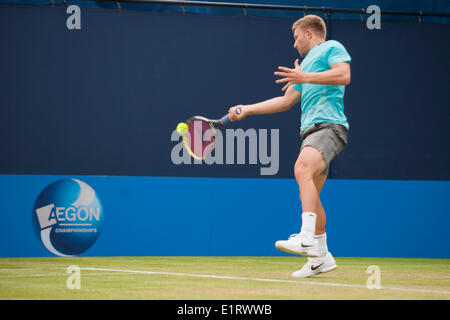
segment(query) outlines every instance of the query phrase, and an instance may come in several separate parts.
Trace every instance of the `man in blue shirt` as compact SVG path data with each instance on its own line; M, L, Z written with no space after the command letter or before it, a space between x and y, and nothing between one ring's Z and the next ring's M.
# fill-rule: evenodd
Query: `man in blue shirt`
M255 104L234 106L229 109L230 121L240 120L249 115L274 113L287 111L300 101L302 111L300 133L303 140L299 156L294 166L294 174L299 187L302 206L302 223L300 233L291 235L288 240L282 240L275 243L276 248L285 252L302 255L308 257L308 262L299 270L291 274L296 277L310 277L320 273L329 272L337 267L335 260L328 250L325 229L326 216L320 200L320 193L327 177L329 165L332 159L345 148L347 141L347 133L349 126L344 111L343 99L346 85L350 84L350 64L351 58L342 44L333 40L326 41L326 25L321 17L314 15L307 15L294 23L292 27L295 42L294 47L303 58L301 65L296 59L293 69L282 67L274 74L281 77L276 83L286 83L282 90L286 91L284 95ZM238 107L242 109L240 114L235 114Z

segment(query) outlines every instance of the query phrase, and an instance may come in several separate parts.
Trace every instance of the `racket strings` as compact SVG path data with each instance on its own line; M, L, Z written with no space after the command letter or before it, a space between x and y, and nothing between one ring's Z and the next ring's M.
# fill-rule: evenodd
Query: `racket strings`
M197 159L203 159L211 153L213 149L213 145L216 140L217 131L211 123L207 121L195 119L187 122L188 126L188 132L183 138L185 146L190 155Z

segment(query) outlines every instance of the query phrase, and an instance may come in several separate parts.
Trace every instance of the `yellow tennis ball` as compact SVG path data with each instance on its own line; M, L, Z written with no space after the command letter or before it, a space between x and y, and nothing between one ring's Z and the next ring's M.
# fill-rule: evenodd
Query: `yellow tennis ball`
M185 135L188 131L188 125L186 123L182 122L178 124L176 129L179 134L181 135Z

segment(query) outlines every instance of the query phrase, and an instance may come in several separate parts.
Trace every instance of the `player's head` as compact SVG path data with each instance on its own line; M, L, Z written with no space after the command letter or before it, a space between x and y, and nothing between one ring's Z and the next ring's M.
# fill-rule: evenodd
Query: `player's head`
M322 42L326 40L326 25L323 19L316 15L307 15L302 18L298 20L293 24L292 29L294 36L295 41L294 46L303 58L304 58L311 48L318 43Z

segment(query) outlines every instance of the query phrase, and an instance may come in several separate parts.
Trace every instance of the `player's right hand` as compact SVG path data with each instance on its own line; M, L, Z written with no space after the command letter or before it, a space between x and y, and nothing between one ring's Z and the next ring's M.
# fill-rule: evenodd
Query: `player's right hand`
M246 107L243 105L237 105L233 107L230 107L228 111L230 121L232 122L236 120L241 120L247 115L246 112ZM235 111L239 108L240 109L240 113L239 114Z

